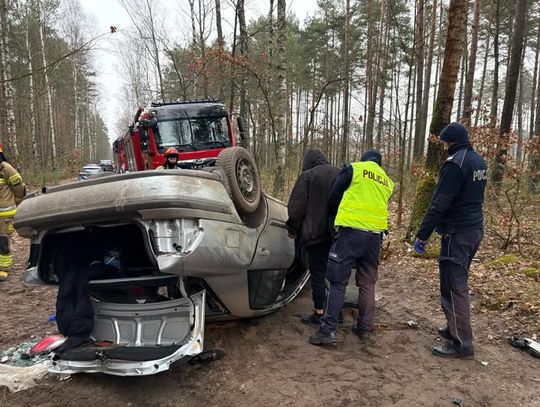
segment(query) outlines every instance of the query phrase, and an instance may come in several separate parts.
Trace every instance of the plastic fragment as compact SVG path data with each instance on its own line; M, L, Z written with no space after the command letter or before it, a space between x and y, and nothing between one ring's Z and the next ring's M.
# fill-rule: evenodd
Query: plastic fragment
M410 320L406 322L406 325L410 327L415 329L418 328L418 324L414 320Z

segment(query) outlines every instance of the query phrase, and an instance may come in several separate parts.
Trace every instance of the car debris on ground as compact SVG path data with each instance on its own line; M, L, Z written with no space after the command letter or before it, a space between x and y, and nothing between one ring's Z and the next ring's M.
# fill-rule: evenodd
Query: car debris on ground
M511 345L515 347L526 351L535 357L540 358L540 343L533 339L522 337L524 338L520 338L515 336L512 336L507 339Z
M17 346L9 348L2 353L2 357L1 362L8 365L20 367L26 367L35 365L49 359L49 353L33 354L29 351L39 342L38 338L32 340L23 342Z
M31 340L23 342L17 346L12 347L2 352L2 357L0 367L0 386L5 386L12 392L24 390L32 387L47 374L51 364L52 350L40 352L32 352L32 349L44 341L38 337Z

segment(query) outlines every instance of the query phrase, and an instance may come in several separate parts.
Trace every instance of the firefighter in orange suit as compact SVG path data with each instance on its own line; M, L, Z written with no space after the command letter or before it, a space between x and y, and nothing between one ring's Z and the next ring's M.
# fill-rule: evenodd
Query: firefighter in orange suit
M26 193L26 189L21 176L18 172L12 165L8 163L1 147L0 148L0 281L7 280L10 269L13 259L11 247L11 241L14 230L13 225L13 218L16 212L16 205L22 200Z

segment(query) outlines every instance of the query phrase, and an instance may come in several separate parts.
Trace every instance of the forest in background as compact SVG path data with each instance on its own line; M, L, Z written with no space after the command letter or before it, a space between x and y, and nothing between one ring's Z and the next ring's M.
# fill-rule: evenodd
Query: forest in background
M247 148L254 154L267 191L284 200L299 172L304 151L309 147L319 147L336 166L358 159L363 150L374 147L383 151L385 168L398 183L395 199L398 207L397 226L414 232L434 185L443 154L427 135L436 134L450 121L463 121L470 129L476 149L489 160L491 176L490 193L499 210L487 211L502 247L538 252L526 215L538 203L540 116L540 3L532 0L341 0L318 0L304 22L287 11L288 1L186 0L172 3L161 0L117 0L132 24L115 32L115 27L96 33L80 0L0 0L0 111L1 141L11 160L31 179L41 180L71 176L82 163L110 157L110 140L125 133L138 106L147 106L150 101L218 97L234 115L244 116L249 125ZM120 39L115 58L123 82L115 128L106 128L100 112L100 96L94 58L100 40L109 36ZM246 21L246 7L258 7L256 17ZM171 28L171 18L184 22Z
M132 115L133 107L151 99L171 99L217 97L224 101L231 111L248 118L250 148L262 170L272 173L273 193L283 196L284 186L296 178L306 146L318 146L336 166L357 159L366 148L376 147L385 153L387 166L396 179L422 168L429 153L427 135L441 130L433 127L435 105L441 81L448 36L457 46L450 58L456 72L451 94L446 95L444 121L462 121L468 123L479 150L505 172L508 167L516 168L538 181L537 139L540 132L539 73L540 5L532 0L489 0L461 1L421 0L317 1L312 16L301 22L286 13L286 0L268 0L266 13L251 21L246 22L244 1L188 0L181 2L191 34L180 43L173 42L163 28L164 17L158 0L121 1L136 29L125 34L123 65L125 97L131 103L120 121L119 134ZM235 11L234 31L228 38L222 33L222 3ZM449 25L449 16L458 11L456 28ZM513 52L518 62L511 66ZM129 10L145 10L135 14Z
M27 180L38 179L46 174L55 174L57 180L67 170L72 173L84 162L109 157L110 146L105 125L97 110L98 94L95 81L96 73L92 67L90 35L79 3L70 1L65 2L41 0L18 1L2 0L0 4L0 115L1 141L8 158L24 172Z

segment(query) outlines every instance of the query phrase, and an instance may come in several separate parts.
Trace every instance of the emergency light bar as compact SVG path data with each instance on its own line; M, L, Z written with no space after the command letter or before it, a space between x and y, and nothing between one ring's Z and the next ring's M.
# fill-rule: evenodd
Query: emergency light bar
M184 104L205 103L221 103L221 100L220 100L216 98L210 98L208 99L198 99L176 100L164 102L162 101L155 101L151 102L151 107L156 107L169 105Z

